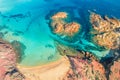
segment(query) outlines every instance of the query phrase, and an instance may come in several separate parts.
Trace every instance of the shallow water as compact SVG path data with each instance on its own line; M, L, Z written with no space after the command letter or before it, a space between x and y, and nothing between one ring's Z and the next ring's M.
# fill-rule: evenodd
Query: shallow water
M96 47L96 45L86 39L89 29L88 24L85 22L83 21L90 21L85 19L85 17L88 15L88 10L97 12L98 13L102 15L114 16L118 18L120 18L120 5L114 2L114 4L112 4L112 2L114 0L109 1L111 2L103 0L99 1L95 0L79 0L81 1L75 0L51 0L33 0L35 1L29 0L15 0L17 1L8 0L6 1L0 0L1 5L0 6L0 27L2 27L5 29L1 29L0 32L2 32L4 34L3 39L8 41L11 42L15 40L19 41L25 45L26 47L25 51L24 52L25 57L21 60L20 64L26 66L34 66L38 65L43 64L54 61L60 58L60 56L55 46L54 40L56 40L63 43L63 44L78 48L78 49L91 52L101 58L102 57L106 55L109 51L103 51L103 53L101 56L100 51L96 50L88 49L85 47L89 46ZM56 35L52 34L49 28L48 21L45 17L52 11L50 10L58 10L59 8L64 9L60 7L65 7L67 11L71 7L76 10L74 11L75 17L80 18L82 24L86 24L82 27L85 27L82 33L73 40L73 42L65 41L64 40L59 38ZM86 16L82 16L82 15L86 15Z

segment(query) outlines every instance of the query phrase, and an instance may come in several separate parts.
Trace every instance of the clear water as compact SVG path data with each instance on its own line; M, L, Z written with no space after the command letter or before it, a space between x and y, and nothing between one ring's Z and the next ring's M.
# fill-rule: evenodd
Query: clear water
M88 24L83 21L88 21L85 18L85 17L79 15L87 15L88 10L94 11L102 15L114 16L118 18L120 18L120 7L118 3L117 5L117 0L116 1L116 3L114 0L109 1L110 0L99 0L101 1L95 0L51 0L13 0L15 1L10 0L4 1L6 0L0 0L0 22L0 26L1 28L4 27L4 29L1 29L0 32L4 33L4 37L2 37L3 39L8 41L11 42L15 40L19 41L25 45L26 47L25 52L24 50L25 56L20 63L21 65L28 66L34 66L43 64L58 60L60 57L59 53L58 53L54 43L54 40L56 40L63 43L63 44L68 45L73 47L77 47L78 49L91 52L96 55L100 58L104 56L108 53L109 53L109 50L105 51L103 51L103 55L99 53L102 51L94 50L91 48L88 49L87 47L90 46L94 48L96 47L96 45L86 39L89 29ZM79 17L81 21L79 21L83 24L86 24L82 27L85 27L78 37L77 35L77 37L73 40L73 42L66 41L51 33L50 28L49 30L48 20L45 18L51 10L57 10L62 7L65 7L67 11L68 7L74 7L74 16ZM49 57L52 57L50 60ZM115 2L113 3L112 1L113 1ZM47 47L50 46L52 47Z

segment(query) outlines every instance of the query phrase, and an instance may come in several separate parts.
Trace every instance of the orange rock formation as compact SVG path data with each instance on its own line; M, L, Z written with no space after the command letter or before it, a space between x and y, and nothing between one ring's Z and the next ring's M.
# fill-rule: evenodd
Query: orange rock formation
M63 18L67 18L67 15L69 15L65 12L59 12L52 16L52 19L58 19Z
M64 19L68 17L67 14L68 13L63 12L59 12L57 13L54 15L53 15L51 19L52 19L51 24L52 28L54 33L61 35L63 35L72 36L78 32L80 28L80 24L76 22L73 22L67 23Z
M117 32L117 29L120 29L120 21L114 18L108 18L106 15L105 18L103 18L99 15L94 13L92 13L90 17L90 22L91 20L92 26L93 28L91 33L96 35L93 37L93 41L101 46L104 46L105 48L114 49L120 46L120 31L118 30Z

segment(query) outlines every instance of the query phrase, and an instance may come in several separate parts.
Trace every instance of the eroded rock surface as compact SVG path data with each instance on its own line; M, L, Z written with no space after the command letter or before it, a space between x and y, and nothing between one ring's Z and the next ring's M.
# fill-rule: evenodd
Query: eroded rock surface
M53 21L55 19L57 19L67 18L67 16L68 14L65 12L59 12L55 14L52 16Z
M120 66L119 68L120 64L120 59L116 60L118 61L114 61L113 65L111 66L110 71L111 71L109 76L109 80L119 80L120 78Z
M92 29L91 33L94 34L93 41L99 45L104 47L108 49L114 49L119 47L120 45L120 29L119 31L120 27L120 20L119 20L115 18L110 18L106 16L104 18L97 14L93 13L91 13L90 20L92 25Z
M24 76L17 70L16 65L16 54L14 50L11 45L11 44L8 43L2 40L0 40L0 80L24 80Z
M51 17L51 23L50 24L52 28L54 34L55 33L59 35L72 36L73 36L77 33L78 33L81 26L79 23L72 21L74 22L68 22L64 19L67 19L69 17L67 13L65 12L59 12L55 14Z
M69 57L72 65L72 70L74 71L69 71L67 75L64 79L65 80L107 80L105 74L105 70L103 66L102 67L102 63L101 65L98 61L94 60L90 60L84 59L77 57Z

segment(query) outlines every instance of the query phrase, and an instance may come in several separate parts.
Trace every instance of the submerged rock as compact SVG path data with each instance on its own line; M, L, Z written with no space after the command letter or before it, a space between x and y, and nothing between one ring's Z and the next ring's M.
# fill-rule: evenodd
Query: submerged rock
M25 56L24 52L26 48L26 46L22 43L18 41L15 41L11 42L11 43L15 51L17 56L15 57L17 57L17 61L18 63L21 62L21 61Z

